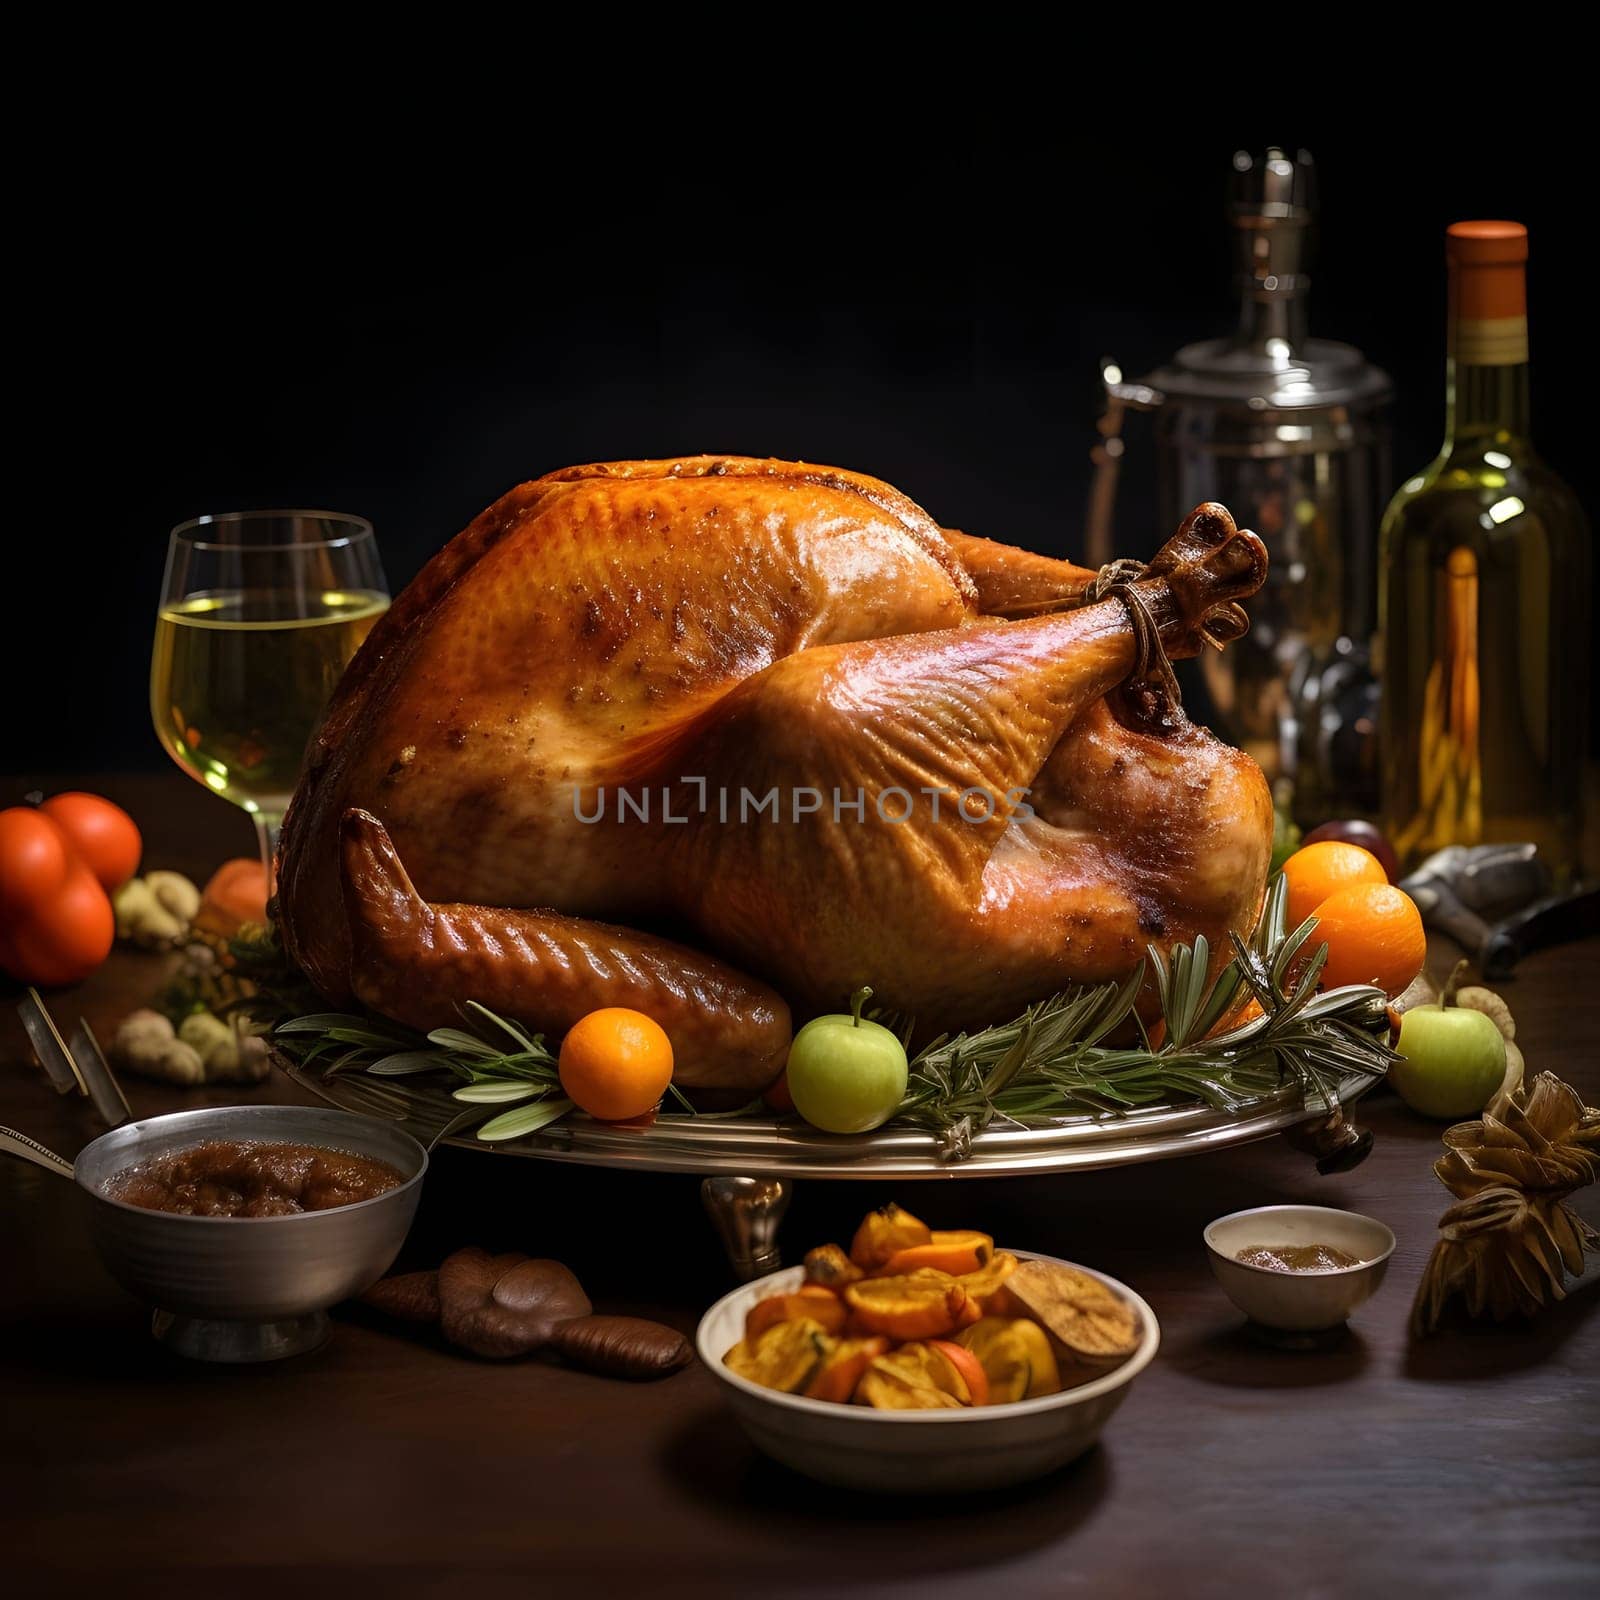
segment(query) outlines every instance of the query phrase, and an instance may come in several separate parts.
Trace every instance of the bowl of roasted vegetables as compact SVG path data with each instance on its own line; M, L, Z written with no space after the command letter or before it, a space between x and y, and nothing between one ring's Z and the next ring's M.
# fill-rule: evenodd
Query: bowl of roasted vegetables
M804 1265L764 1277L723 1297L704 1315L697 1334L700 1358L722 1382L740 1422L759 1449L798 1471L833 1484L885 1492L956 1492L1015 1485L1063 1466L1089 1448L1159 1346L1159 1327L1149 1306L1126 1286L1092 1269L1030 1252L997 1248L991 1237L975 1230L933 1230L895 1204L865 1217L848 1249L829 1243L808 1252Z

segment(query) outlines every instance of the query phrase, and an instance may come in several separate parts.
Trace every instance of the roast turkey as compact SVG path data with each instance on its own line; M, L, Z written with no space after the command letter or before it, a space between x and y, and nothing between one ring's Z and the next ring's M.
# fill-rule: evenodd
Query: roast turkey
M781 1070L795 1021L842 1006L860 984L925 1033L1000 1020L1066 986L1126 975L1146 951L1205 934L1218 962L1258 915L1269 860L1272 805L1260 769L1184 717L1165 661L1238 636L1267 566L1263 544L1214 504L1197 508L1147 568L1102 574L946 529L886 483L847 471L776 461L708 457L574 467L516 487L435 556L375 628L338 687L287 816L279 861L279 923L288 952L324 993L423 1029L452 1022L469 998L555 1035L599 1005L633 1005L664 1025L685 1089L753 1091Z

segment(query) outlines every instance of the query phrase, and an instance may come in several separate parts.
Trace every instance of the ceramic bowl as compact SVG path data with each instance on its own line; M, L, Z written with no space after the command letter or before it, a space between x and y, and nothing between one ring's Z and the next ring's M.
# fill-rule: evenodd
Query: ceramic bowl
M1232 1303L1256 1324L1283 1331L1312 1333L1338 1327L1379 1288L1397 1241L1388 1226L1372 1218L1348 1211L1304 1205L1275 1205L1240 1211L1216 1219L1203 1230L1213 1272ZM1318 1243L1341 1249L1357 1258L1357 1266L1320 1272L1285 1272L1241 1263L1233 1258L1241 1250L1256 1246Z
M1124 1364L1081 1386L1052 1396L989 1407L931 1411L889 1411L804 1398L763 1388L728 1370L723 1357L741 1339L747 1312L757 1300L801 1286L804 1267L771 1274L739 1288L715 1303L698 1324L697 1345L702 1362L720 1383L743 1429L761 1450L794 1470L825 1482L854 1489L899 1494L952 1493L999 1488L1034 1479L1065 1465L1090 1447L1159 1347L1159 1324L1146 1302L1117 1280L1074 1263L1055 1262L1093 1276L1123 1297L1142 1324L1139 1346ZM1054 1261L1050 1257L1015 1251L1018 1258Z

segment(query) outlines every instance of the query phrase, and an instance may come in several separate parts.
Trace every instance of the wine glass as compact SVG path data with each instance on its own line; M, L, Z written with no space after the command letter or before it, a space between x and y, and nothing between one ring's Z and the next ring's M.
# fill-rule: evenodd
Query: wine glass
M162 744L185 771L252 815L270 893L277 834L309 740L347 663L390 603L371 524L360 518L319 511L289 510L201 516L172 531L156 628L151 674L151 714Z

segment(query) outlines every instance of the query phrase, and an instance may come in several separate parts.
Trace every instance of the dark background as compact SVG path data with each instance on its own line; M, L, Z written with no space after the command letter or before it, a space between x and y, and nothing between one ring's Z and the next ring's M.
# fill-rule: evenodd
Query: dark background
M158 766L164 759L149 728L145 673L168 528L201 512L296 504L354 511L373 520L394 589L479 509L518 480L582 460L714 451L797 457L863 469L897 484L948 524L1062 554L1079 555L1102 354L1138 373L1186 341L1224 331L1236 314L1223 205L1232 150L1276 138L1309 146L1319 163L1323 221L1311 310L1315 333L1356 343L1395 377L1395 469L1413 471L1436 449L1443 414L1443 226L1459 216L1512 216L1531 226L1536 437L1593 513L1599 491L1592 416L1591 217L1574 201L1575 174L1517 117L1416 146L1391 129L1236 117L1155 137L978 133L951 120L825 144L726 130L693 147L672 138L670 116L639 122L623 160L574 139L468 131L448 144L263 116L249 123L142 104L103 130L93 161L33 191L23 320L40 341L16 377L33 425L15 465L37 509L10 544L14 769ZM1118 547L1148 555L1171 530L1154 527L1148 434L1138 434L1124 479Z

